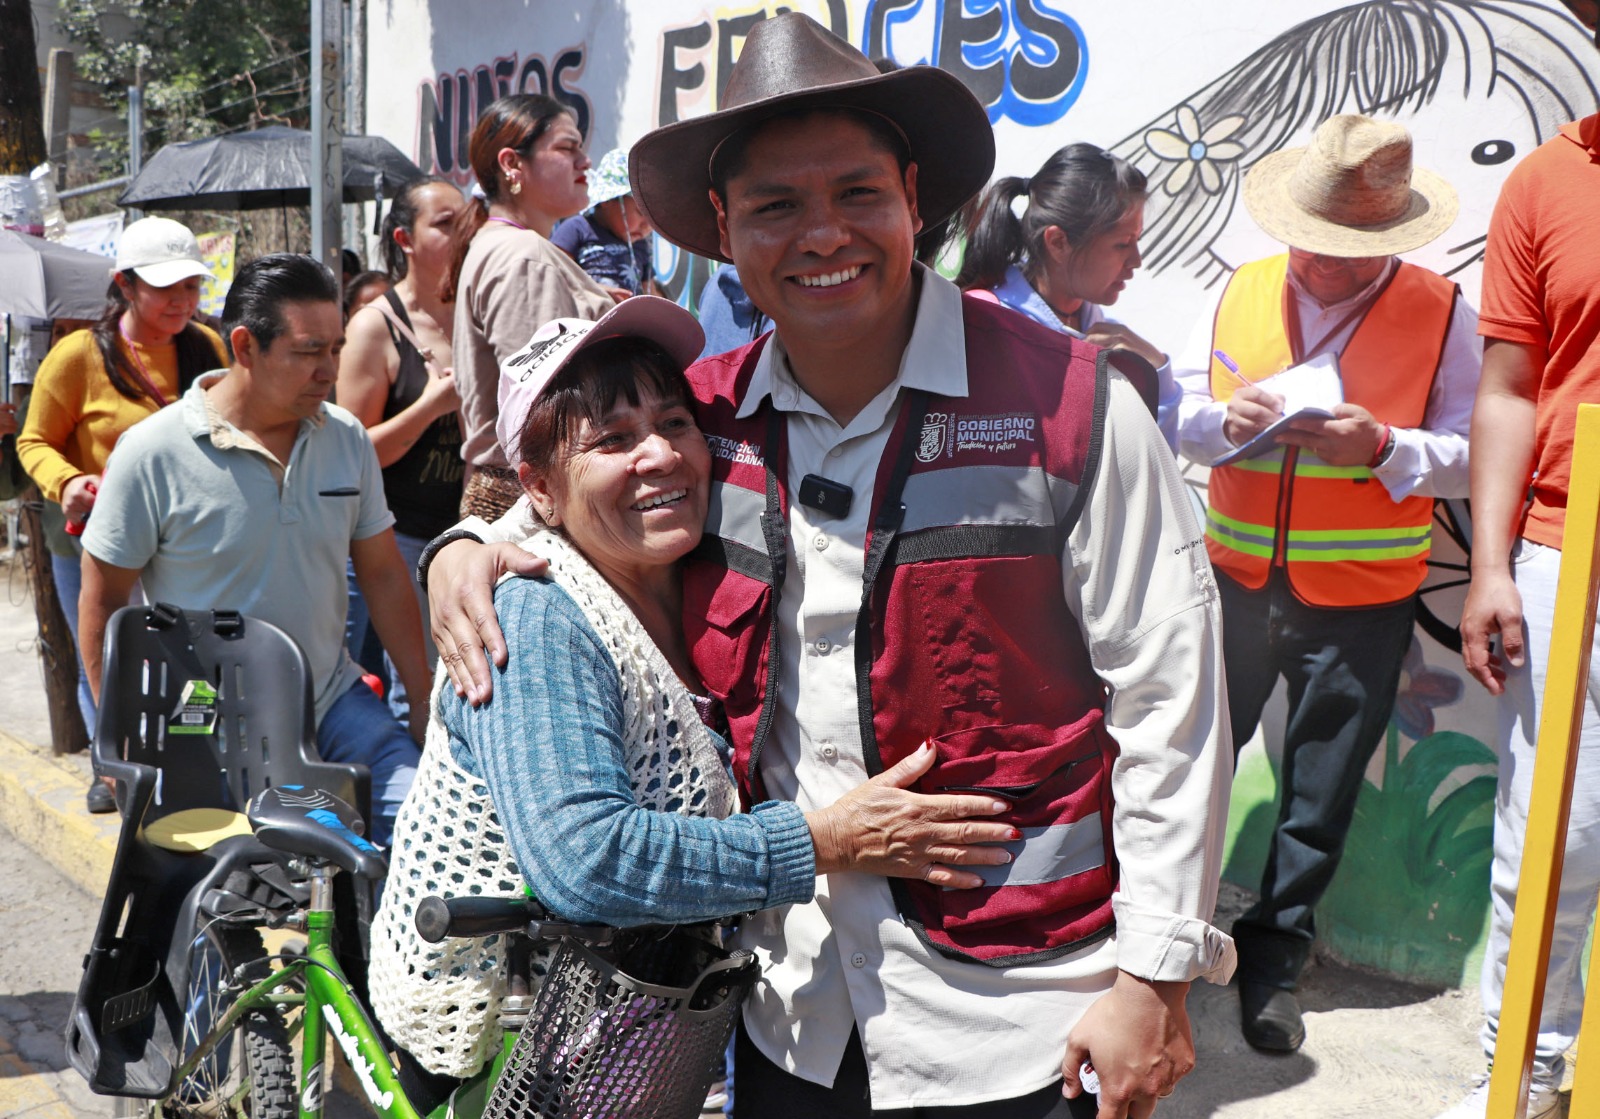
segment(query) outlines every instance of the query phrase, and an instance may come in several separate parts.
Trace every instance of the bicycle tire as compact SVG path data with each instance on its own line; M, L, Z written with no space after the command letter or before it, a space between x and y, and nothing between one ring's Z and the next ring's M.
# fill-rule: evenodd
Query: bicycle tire
M281 1010L265 1006L243 1016L232 1033L154 1112L164 1119L293 1119L297 1115L296 1078L287 1025ZM213 924L196 933L185 1000L184 1037L180 1039L180 1061L189 1059L196 1043L231 1005L240 988L227 982L242 967L255 978L266 974L266 954L258 930Z

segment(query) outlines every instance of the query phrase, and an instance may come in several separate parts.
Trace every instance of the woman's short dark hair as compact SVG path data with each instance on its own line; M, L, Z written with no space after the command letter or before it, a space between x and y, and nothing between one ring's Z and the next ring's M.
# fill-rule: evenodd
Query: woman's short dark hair
M380 238L383 257L388 274L396 282L405 278L409 269L409 259L394 237L395 232L402 229L414 235L421 193L427 188L436 184L447 186L460 195L460 188L448 179L435 175L426 175L402 185L394 197L381 225Z
M1074 251L1116 226L1131 205L1144 200L1147 187L1145 174L1121 158L1090 143L1072 143L1054 153L1030 179L1013 176L1001 179L986 190L964 219L967 242L962 268L956 282L962 289L991 288L1001 283L1009 266L1022 265L1030 281L1035 281L1046 257L1045 232L1051 225L1061 227ZM1028 202L1021 219L1012 211L1014 201L1025 194Z
M244 326L263 350L268 349L284 330L283 304L293 302L327 302L338 305L340 301L339 280L327 266L305 254L275 253L252 260L239 270L226 297L222 314L223 333L230 335L237 326Z
M690 405L693 394L682 369L666 351L655 342L639 337L621 337L600 342L581 351L555 378L531 408L520 435L517 455L539 476L550 477L581 420L599 423L624 398L630 406L638 406L646 393L662 401Z

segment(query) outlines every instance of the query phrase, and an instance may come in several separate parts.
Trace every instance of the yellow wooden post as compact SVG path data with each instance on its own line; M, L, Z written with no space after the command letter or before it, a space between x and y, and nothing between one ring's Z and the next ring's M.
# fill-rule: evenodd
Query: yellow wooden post
M1563 862L1579 736L1583 720L1596 614L1596 574L1600 545L1600 405L1584 404L1579 407L1562 554L1528 818L1487 1113L1489 1119L1525 1119L1528 1089ZM1594 1098L1596 1070L1586 1074L1581 1063L1570 1114L1588 1116L1600 1114L1578 1101ZM1589 999L1581 1031L1596 1049L1586 1064L1600 1066L1600 1034L1586 1028L1600 1020L1599 999Z

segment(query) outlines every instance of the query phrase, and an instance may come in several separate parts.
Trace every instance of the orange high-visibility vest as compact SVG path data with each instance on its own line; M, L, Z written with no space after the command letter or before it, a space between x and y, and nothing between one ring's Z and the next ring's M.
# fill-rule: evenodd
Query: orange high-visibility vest
M1330 607L1372 606L1400 601L1414 594L1425 576L1431 536L1432 498L1412 495L1396 502L1367 466L1333 466L1298 448L1284 448L1211 471L1205 540L1214 566L1251 590L1265 585L1274 566L1285 569L1293 593L1310 605ZM1345 401L1361 406L1392 427L1420 427L1439 365L1459 288L1452 282L1426 269L1402 263L1369 309L1339 358ZM1213 332L1214 349L1227 354L1240 368L1236 378L1214 354L1210 372L1213 398L1226 402L1242 379L1255 383L1304 360L1287 276L1288 256L1284 255L1244 265L1234 273L1219 305Z

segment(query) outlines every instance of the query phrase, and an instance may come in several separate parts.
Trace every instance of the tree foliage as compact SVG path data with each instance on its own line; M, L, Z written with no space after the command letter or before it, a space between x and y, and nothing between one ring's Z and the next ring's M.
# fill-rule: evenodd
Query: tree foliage
M309 4L303 0L61 0L59 28L80 47L77 62L79 75L102 86L106 101L118 114L125 113L127 86L138 85L144 89L147 152L166 143L275 123L305 127L309 119ZM113 132L102 137L107 148L122 148Z
M46 150L42 119L42 101L36 57L36 42L29 0L0 0L0 26L8 29L0 38L0 174L25 174L44 161Z

